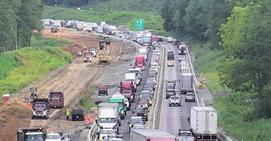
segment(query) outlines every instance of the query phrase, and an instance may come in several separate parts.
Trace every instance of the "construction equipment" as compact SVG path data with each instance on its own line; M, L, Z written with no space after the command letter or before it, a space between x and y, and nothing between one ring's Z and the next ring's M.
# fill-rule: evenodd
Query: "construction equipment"
M25 128L18 128L17 131L17 141L31 141L29 140L41 141L45 140L45 136L46 134L45 130L41 127L29 127Z
M105 52L107 49L107 45L110 45L110 41L108 37L104 37L104 40L99 42L99 49L104 51L103 52L102 54L99 54L99 64L105 64L103 63L110 64L110 59L109 54L108 56Z
M37 88L33 87L30 88L30 94L31 92L30 97L30 102L32 103L34 99L37 99L38 98L37 93Z

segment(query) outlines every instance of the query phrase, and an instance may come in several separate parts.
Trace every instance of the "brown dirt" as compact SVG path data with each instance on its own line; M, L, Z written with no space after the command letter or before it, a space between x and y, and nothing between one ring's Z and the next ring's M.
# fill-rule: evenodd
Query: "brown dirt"
M107 66L115 67L114 66L122 63L123 62L118 60L123 53L128 53L135 52L135 49L127 48L115 44L111 44L106 52L106 53L110 55L110 65L97 65L98 58L94 58L94 63L84 63L82 57L78 57L77 54L78 51L84 51L84 46L91 47L96 47L98 50L99 37L96 36L75 31L61 31L57 33L52 33L48 30L44 30L43 33L44 37L56 38L69 40L73 42L73 43L60 48L69 52L75 56L74 61L70 64L64 67L59 68L56 70L50 73L44 78L40 78L34 83L24 88L17 94L7 103L1 106L0 107L0 141L15 141L16 137L16 131L18 127L24 127L41 126L48 127L48 130L57 128L64 130L64 133L72 133L80 127L84 126L84 121L78 122L67 121L63 118L58 119L61 115L65 117L61 111L65 111L67 107L70 108L72 102L82 95L95 77L102 77L96 75L100 72ZM31 120L31 116L32 110L26 107L24 103L19 100L23 101L29 97L29 88L34 86L38 88L38 93L37 93L40 98L47 98L50 91L64 91L65 103L65 108L61 110L59 109L54 109L50 110L50 118L47 120ZM12 99L15 97L17 99Z
M4 104L0 107L0 131L0 140L3 141L9 141L16 140L16 136L17 128L28 126L30 124L30 120L29 117L31 117L32 112L30 108L27 107L25 103L21 102L19 99L15 98L11 99L6 103Z

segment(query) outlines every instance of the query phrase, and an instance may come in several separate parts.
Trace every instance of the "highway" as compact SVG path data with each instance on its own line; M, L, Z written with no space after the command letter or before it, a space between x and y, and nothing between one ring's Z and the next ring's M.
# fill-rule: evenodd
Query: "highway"
M173 133L173 134L177 135L179 129L183 129L188 130L190 125L188 122L188 118L190 115L190 110L192 106L197 106L197 102L185 102L185 95L181 95L182 100L181 103L181 107L169 107L168 101L165 97L165 87L163 91L162 109L160 115L159 129L161 129L169 133ZM180 96L179 78L180 80L180 64L178 60L179 59L178 50L173 44L167 43L162 44L164 45L167 51L171 50L175 53L174 59L175 63L174 67L169 67L165 66L165 80L171 79L176 79L177 81L176 91ZM165 81L164 82L164 88L165 86Z

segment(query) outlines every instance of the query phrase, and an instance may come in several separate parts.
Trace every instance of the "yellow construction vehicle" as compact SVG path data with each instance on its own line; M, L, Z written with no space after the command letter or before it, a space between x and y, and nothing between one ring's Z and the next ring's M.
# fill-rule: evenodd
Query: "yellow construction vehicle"
M99 54L99 64L110 64L110 57L107 53L106 55L107 45L111 45L110 44L110 41L109 44L108 43L108 41L100 41L99 44L99 49L104 51L103 52L102 54Z

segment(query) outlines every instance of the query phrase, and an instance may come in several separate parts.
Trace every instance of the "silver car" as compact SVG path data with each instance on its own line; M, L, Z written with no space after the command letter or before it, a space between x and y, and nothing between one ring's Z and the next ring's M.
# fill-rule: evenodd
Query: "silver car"
M195 102L195 94L190 92L188 92L185 96L185 102L191 101L189 102Z
M180 130L179 128L179 136L178 134L179 141L194 141L195 139L192 134L191 131L187 130Z
M177 106L181 106L181 97L176 95L172 96L170 96L169 101L169 105L170 107L176 105Z

